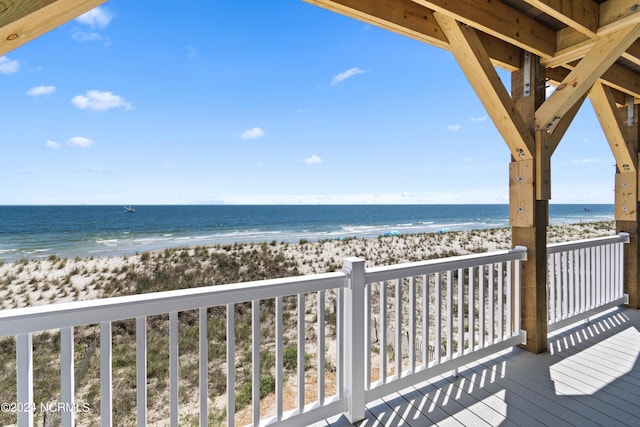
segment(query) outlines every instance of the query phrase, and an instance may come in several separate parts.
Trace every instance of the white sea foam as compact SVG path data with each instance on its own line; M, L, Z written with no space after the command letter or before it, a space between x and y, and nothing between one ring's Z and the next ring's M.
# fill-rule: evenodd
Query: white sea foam
M119 240L117 239L98 239L100 240L96 240L96 243L107 246L114 246L118 244Z

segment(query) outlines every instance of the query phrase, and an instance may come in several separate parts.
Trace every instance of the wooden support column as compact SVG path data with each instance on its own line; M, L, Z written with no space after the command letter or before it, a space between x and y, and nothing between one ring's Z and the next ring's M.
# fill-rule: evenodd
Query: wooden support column
M625 270L624 285L624 292L629 295L629 306L636 309L640 308L640 244L639 183L640 175L638 171L638 155L640 148L639 106L635 105L633 98L629 99L627 105L622 107L617 107L610 89L600 83L596 83L590 92L590 99L616 161L615 192L615 203L614 212L617 232L628 232L630 236L630 243L625 245L624 266Z
M522 261L521 294L521 328L527 331L527 342L523 347L536 354L547 350L547 297L546 286L547 264L546 235L549 217L548 210L548 201L550 197L550 159L553 148L549 135L545 132L535 132L535 111L545 100L544 69L540 66L539 58L523 51L522 68L512 73L512 99L517 111L529 128L529 132L535 140L535 149L533 159L525 160L512 157L510 168L510 223L512 227L512 242L514 246L521 245L528 248L527 261Z
M550 133L545 132L535 136L536 110L545 100L545 75L538 57L522 51L521 66L512 73L511 97L498 76L482 43L474 29L460 24L453 17L435 12L434 16L450 43L450 49L510 150L512 158L510 169L510 221L512 228L512 244L528 247L528 260L522 263L521 298L522 329L527 330L527 343L524 348L535 353L543 352L547 347L546 250L546 231L548 223L548 200L550 196L550 156L556 144Z
M637 185L638 177L638 173L616 173L615 206L616 232L627 232L630 236L630 242L624 247L624 268L625 272L624 283L624 292L628 294L629 298L629 302L628 306L636 309L640 309L640 268L639 264L640 250L640 230L638 218Z

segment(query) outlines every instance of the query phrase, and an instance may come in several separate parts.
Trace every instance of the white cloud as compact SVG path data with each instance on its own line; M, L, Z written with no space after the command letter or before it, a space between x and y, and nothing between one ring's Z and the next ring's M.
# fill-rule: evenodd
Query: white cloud
M94 32L86 32L77 29L73 31L72 36L73 39L79 42L83 42L98 41L102 40L102 36L98 33Z
M70 138L67 142L67 146L68 145L75 147L85 148L90 146L94 144L94 141L90 139L84 137L78 136Z
M60 145L58 142L51 140L47 140L44 145L46 147L44 148L53 149L58 149Z
M310 158L304 159L304 163L305 163L308 165L321 164L325 161L324 160L315 154L314 154L309 157Z
M336 75L332 78L331 84L336 85L356 75L366 73L366 71L359 69L361 68L354 67Z
M45 85L41 86L34 87L30 89L26 92L26 95L37 97L38 96L44 95L48 95L55 92L55 86L43 86Z
M460 129L460 125L458 124L455 124L447 126L447 130L454 133L459 131Z
M253 127L255 128L248 129L244 131L237 135L239 137L242 139L255 139L261 137L265 135L265 131L262 129L258 127Z
M5 56L0 56L0 74L11 74L15 73L20 69L20 65L18 60L12 60Z
M575 159L570 162L573 164L580 164L595 163L599 162L599 159L589 158L582 158L580 159Z
M484 122L487 120L488 116L486 114L485 116L477 117L473 117L471 118L471 122L476 123Z
M84 95L80 95L73 97L71 101L78 109L87 109L93 111L105 111L112 108L124 108L125 110L129 110L133 109L132 105L119 95L115 95L110 92L106 92L95 90L90 90Z
M104 46L109 46L110 42L108 38L106 40L97 30L105 29L114 17L115 16L105 9L100 7L97 7L76 18L75 21L91 29L89 31L79 28L74 28L71 35L73 39L79 42L89 42L105 40Z
M114 16L109 12L105 9L101 7L97 7L83 14L76 18L76 21L80 23L88 26L92 28L106 28Z

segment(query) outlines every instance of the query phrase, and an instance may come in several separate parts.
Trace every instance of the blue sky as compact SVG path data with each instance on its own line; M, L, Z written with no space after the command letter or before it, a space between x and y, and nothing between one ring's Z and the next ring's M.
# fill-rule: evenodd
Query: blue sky
M3 118L0 204L379 203L508 203L508 177L509 151L449 52L383 30L297 0L239 2L231 0L190 2L180 7L166 0L111 0L101 7L0 57L0 110ZM613 203L615 162L588 100L552 158L552 203ZM507 83L510 75L499 73Z

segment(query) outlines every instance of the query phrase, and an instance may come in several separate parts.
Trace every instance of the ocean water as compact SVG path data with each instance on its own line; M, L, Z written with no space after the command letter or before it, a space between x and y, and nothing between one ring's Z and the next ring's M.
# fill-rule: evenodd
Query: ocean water
M316 240L352 237L374 237L386 234L401 234L509 227L508 205L257 205L253 206L225 205L146 205L135 207L135 213L126 213L122 206L0 206L0 261L9 262L24 259L42 259L53 255L70 258L99 257L128 254L173 247L231 243L276 241L297 242L301 239ZM613 220L613 205L573 205L550 205L550 224L556 224Z

